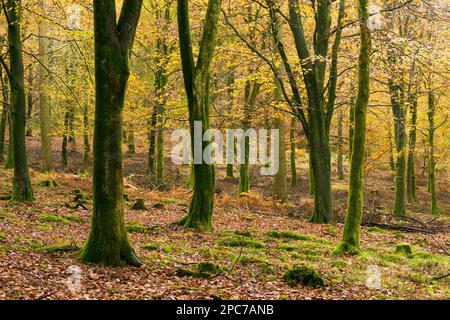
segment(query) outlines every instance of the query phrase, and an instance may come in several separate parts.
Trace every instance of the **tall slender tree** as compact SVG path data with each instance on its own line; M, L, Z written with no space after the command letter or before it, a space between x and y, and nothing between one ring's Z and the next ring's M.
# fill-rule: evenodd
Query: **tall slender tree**
M88 240L80 254L82 260L107 265L116 266L127 264L140 267L141 263L136 255L128 239L124 221L123 200L123 153L122 149L123 115L124 102L127 84L130 73L129 61L143 0L124 0L119 18L116 18L116 5L115 0L94 0L95 79L96 83L96 99L95 104L93 180L94 201L91 228Z
M41 170L44 172L48 172L53 170L52 148L50 132L50 112L45 85L47 77L47 71L45 68L48 63L48 57L46 33L46 22L43 18L39 23L39 54L41 62L39 65L38 76L39 104L40 127L41 133ZM46 12L46 4L45 0L40 0L41 11Z
M6 17L8 28L8 41L10 66L8 70L6 64L3 66L8 75L10 84L11 96L11 127L10 144L12 148L14 163L14 171L12 200L21 202L33 200L33 194L29 174L27 155L25 134L26 116L26 100L24 82L24 68L22 50L21 25L21 0L8 0L4 12Z
M206 163L203 158L203 150L211 144L211 139L195 142L194 127L196 122L201 123L201 133L200 140L203 140L204 132L209 129L210 124L209 117L209 109L210 105L209 88L210 69L217 38L217 28L222 0L209 0L203 27L197 60L195 63L191 38L191 28L189 20L189 13L188 0L177 0L179 42L184 83L188 103L192 153L194 157L193 171L194 190L188 214L181 222L182 226L204 230L212 230L212 215L214 199L215 175L213 164ZM201 146L200 150L195 149L198 142Z
M368 25L368 20L369 16L368 9L368 0L358 0L358 5L360 21L360 42L359 61L358 84L358 92L354 109L354 118L355 122L352 152L350 167L348 203L347 208L342 242L336 250L337 253L346 252L356 253L359 249L360 241L360 227L362 215L363 203L363 183L366 137L366 113L370 92L370 66L371 34Z

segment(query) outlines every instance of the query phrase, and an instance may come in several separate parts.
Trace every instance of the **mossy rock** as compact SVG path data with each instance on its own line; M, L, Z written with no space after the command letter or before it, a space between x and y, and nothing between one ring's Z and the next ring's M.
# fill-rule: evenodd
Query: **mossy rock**
M144 244L142 247L142 249L150 251L158 250L159 248L160 247L156 244Z
M176 275L180 277L193 277L206 279L223 272L222 268L218 265L214 264L215 263L208 261L204 261L206 262L201 262L196 265L196 271L186 269L182 268L178 268L176 272Z
M153 203L152 208L157 209L163 209L165 207L163 203L159 202L158 202L154 204Z
M397 244L395 249L395 253L400 254L408 255L412 255L412 248L410 244L406 243L401 243Z
M219 240L219 245L231 247L243 247L259 249L264 247L264 244L258 241L253 240L245 238L241 239L233 238L228 238L220 241Z
M52 179L47 179L49 180L45 180L38 183L37 186L42 187L58 187L59 185L60 184L56 181Z
M306 286L316 287L320 286L324 286L325 283L322 277L312 268L304 266L296 267L288 270L284 275L283 278L286 283L291 286L295 286L299 284Z
M219 266L209 261L205 261L207 262L201 262L197 264L197 270L200 272L204 272L208 273L213 274L219 273L221 269L220 268Z
M132 209L135 210L146 210L146 208L145 204L144 199L140 198L141 199L137 199L135 203L133 204Z

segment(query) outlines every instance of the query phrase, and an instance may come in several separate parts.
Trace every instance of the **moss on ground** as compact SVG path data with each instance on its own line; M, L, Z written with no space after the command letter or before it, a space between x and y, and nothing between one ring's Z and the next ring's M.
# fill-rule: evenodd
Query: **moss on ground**
M300 284L306 286L313 286L311 287L323 286L325 283L323 279L313 268L305 266L301 266L299 267L295 267L289 270L284 274L283 278L286 283L291 286L295 286Z

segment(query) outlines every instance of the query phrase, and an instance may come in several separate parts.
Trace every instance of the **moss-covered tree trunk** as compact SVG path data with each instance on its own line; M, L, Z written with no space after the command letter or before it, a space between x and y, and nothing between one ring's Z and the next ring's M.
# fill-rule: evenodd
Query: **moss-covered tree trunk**
M334 221L332 205L331 184L331 159L329 139L329 126L331 122L332 110L327 110L324 95L324 80L326 68L326 59L311 59L312 56L326 57L328 52L328 47L330 32L330 4L328 0L321 0L317 2L316 22L316 26L314 34L314 51L313 56L310 52L305 35L299 5L296 0L289 0L289 13L290 17L289 22L293 36L298 57L301 60L303 77L308 99L308 127L307 134L308 138L311 164L310 169L313 177L314 203L314 208L311 221L317 223L328 223Z
M197 141L201 148L196 148L194 129L197 122L201 124L201 135L198 139L202 139L204 132L209 129L209 83L210 69L217 37L217 25L220 12L221 0L209 0L205 18L197 61L194 62L190 32L188 0L177 0L177 4L179 39L182 66L184 82L188 103L192 153L194 157L193 172L194 190L188 214L181 222L184 227L202 230L212 230L212 215L214 199L215 175L213 164L206 163L203 158L203 150L211 144L211 140Z
M234 104L235 84L234 85L235 79L234 70L230 70L230 72L227 78L227 83L228 105L228 112L232 112ZM229 164L227 161L226 168L226 178L230 179L234 179L234 159ZM233 139L233 145L232 147L235 151L235 139Z
M244 106L244 113L243 118L241 124L244 131L248 130L251 126L252 117L252 112L254 109L256 103L256 99L259 91L260 84L255 80L247 80L245 85ZM247 134L242 137L244 140L244 154L240 156L242 157L243 155L244 161L241 160L240 168L239 185L239 196L247 196L250 191L250 166L249 162L250 148L250 138ZM242 149L238 151L242 154Z
M286 201L287 197L287 184L286 161L286 150L285 141L286 125L284 119L281 117L276 117L274 121L274 128L279 130L279 156L278 158L279 168L278 172L274 175L274 193L277 198L282 201Z
M395 189L394 210L394 214L400 216L406 215L406 122L406 110L403 101L404 91L402 85L397 85L390 81L391 103L393 112L394 120L395 146L396 151L395 174Z
M24 86L24 67L23 63L20 15L21 0L8 0L6 5L8 18L8 37L10 64L10 79L12 114L12 136L9 138L12 143L14 163L14 174L12 200L21 202L34 200L29 175L25 136L26 114L26 100Z
M355 111L354 116L355 123L353 141L352 154L350 166L349 185L348 201L343 234L342 242L336 251L357 252L360 244L360 228L363 206L363 183L366 137L366 112L369 99L370 89L370 67L371 37L367 22L369 17L368 10L368 0L359 0L358 3L360 19L360 45L359 60L358 83L358 92L355 104Z
M298 186L297 166L296 159L296 134L297 128L296 121L295 117L291 117L290 132L289 138L290 140L290 158L291 180L291 188L294 188Z
M338 135L337 140L338 138L337 145L337 170L338 178L339 180L343 180L344 176L343 161L343 112L342 107L339 107L338 114Z
M28 81L27 100L27 104L26 125L26 136L32 136L32 126L31 121L32 123L33 103L34 105L33 93L34 87L33 89L34 81L33 68L33 64L28 65L27 83Z
M95 102L93 182L94 201L91 228L88 240L81 252L81 259L85 261L114 266L125 264L136 266L141 265L128 239L124 220L123 197L123 159L122 144L124 99L129 75L129 59L142 4L142 0L124 0L120 15L116 23L116 5L114 0L94 0L94 23L96 98Z
M84 106L83 115L83 170L85 173L88 172L90 161L90 152L89 131L89 126L88 109L88 105Z
M0 162L3 163L5 159L5 144L6 132L7 122L9 115L9 95L8 91L9 91L8 87L9 81L6 74L3 76L3 69L0 64L0 83L2 87L2 97L3 101L2 106L2 110L0 122Z
M133 129L132 129L128 131L127 139L128 139L127 143L128 149L128 153L133 154L137 153L136 152L135 147L135 142L134 133Z
M149 143L147 168L147 174L152 176L155 172L155 150L156 134L157 112L156 110L157 106L155 105L153 110L152 113L149 125L150 126L148 135Z
M39 55L41 62L39 65L38 74L39 105L40 128L41 144L41 170L44 172L51 172L54 168L53 163L51 137L50 133L51 129L50 116L50 112L47 94L47 89L45 85L47 77L47 71L44 66L48 66L47 38L46 40L46 22L43 18L39 23ZM41 0L40 3L41 8L45 13L45 1Z
M428 162L428 190L431 196L431 200L430 213L433 215L439 215L439 210L437 201L436 190L436 186L435 165L436 167L435 158L435 153L434 136L436 128L434 119L435 117L435 110L436 106L434 92L430 89L428 93L428 111L427 113L429 125L428 131L429 157Z
M61 162L62 168L64 171L67 167L68 163L68 141L69 121L70 114L66 111L64 118L63 131L61 149Z
M416 185L415 162L415 151L416 139L417 107L417 99L413 98L411 102L410 109L411 116L410 121L410 125L409 138L408 143L409 143L407 163L407 200L410 204L416 201Z

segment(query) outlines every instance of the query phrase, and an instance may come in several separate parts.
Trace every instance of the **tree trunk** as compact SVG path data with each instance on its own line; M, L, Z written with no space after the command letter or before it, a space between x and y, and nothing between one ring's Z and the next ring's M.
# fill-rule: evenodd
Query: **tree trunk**
M68 141L69 121L70 114L66 111L64 119L64 126L62 139L61 156L61 160L62 168L64 171L67 167L68 163L68 154L67 149Z
M129 130L128 133L127 137L128 139L128 153L133 154L137 153L136 152L135 150L135 146L134 131L133 130Z
M338 151L337 158L337 168L338 178L339 180L343 180L344 176L343 161L343 112L342 107L339 107L338 114L338 143L337 147Z
M409 138L409 143L407 165L407 199L410 204L416 201L416 186L415 163L415 156L416 134L417 110L417 99L414 97L410 107L411 115L410 127Z
M2 110L0 124L0 162L3 163L5 159L4 157L5 151L5 145L6 129L10 106L9 105L9 95L8 91L9 91L8 87L9 81L5 73L5 77L3 77L3 70L0 64L0 80L2 87L2 97L3 101L2 106Z
M89 127L88 110L88 106L85 106L84 110L83 111L83 147L84 151L83 152L83 170L85 173L88 172L90 160L90 153L89 132Z
M129 76L129 58L142 5L142 1L124 0L120 16L116 22L115 0L94 0L94 25L96 90L93 159L93 187L94 199L91 229L88 240L81 252L81 260L113 266L118 266L125 263L135 266L141 265L129 241L124 221L123 198L123 154L122 149L123 115L124 102L127 83Z
M20 22L20 9L22 4L20 0L8 0L7 4L7 8L9 20L8 31L8 35L10 62L10 71L11 77L10 81L11 89L12 119L12 136L9 138L12 143L14 163L14 175L12 201L33 201L33 195L29 175L25 135L26 115L26 102L24 86L24 69L22 53L22 46Z
M349 185L348 202L344 227L342 242L337 249L337 253L346 252L356 253L359 249L360 243L360 229L363 206L363 182L366 140L366 114L370 91L370 66L371 38L370 31L367 24L369 16L367 6L369 0L359 0L360 28L360 41L358 87L358 92L355 104L355 109L354 118L355 122L351 162L350 167Z
M428 136L429 150L428 176L428 184L429 192L431 196L431 200L430 213L433 215L439 215L439 210L437 202L436 192L435 161L435 157L434 134L436 129L434 124L435 110L435 101L434 92L430 89L428 93L428 112L427 112L429 124Z
M291 179L291 188L293 188L297 187L298 183L297 169L296 158L296 131L297 129L295 116L291 118L290 133L290 157Z
M47 88L45 88L45 84L47 77L47 70L43 67L48 65L48 58L46 37L46 28L45 19L42 19L39 24L39 55L42 64L39 64L38 75L39 104L40 114L41 151L41 170L44 172L51 172L54 168L53 163L51 138L50 131L51 131L50 112L47 94L46 95ZM41 0L40 3L43 12L45 12L45 0ZM64 168L67 164L67 157L66 162Z
M194 61L191 42L188 4L188 0L177 0L179 38L181 58L185 88L188 102L192 152L194 159L193 169L194 189L189 211L186 217L182 219L181 224L188 228L195 228L199 230L212 230L212 215L214 198L215 178L214 166L205 162L203 158L203 150L211 144L211 140L202 141L203 133L209 129L209 83L210 67L217 38L217 27L220 10L221 0L209 0L201 40L200 47L196 65ZM194 137L194 128L197 122L201 124L200 137ZM198 141L199 146L195 143L196 139Z
M28 74L27 78L28 84L27 97L27 101L26 132L26 136L32 136L32 132L31 123L32 119L33 103L33 66L31 63L28 68Z

